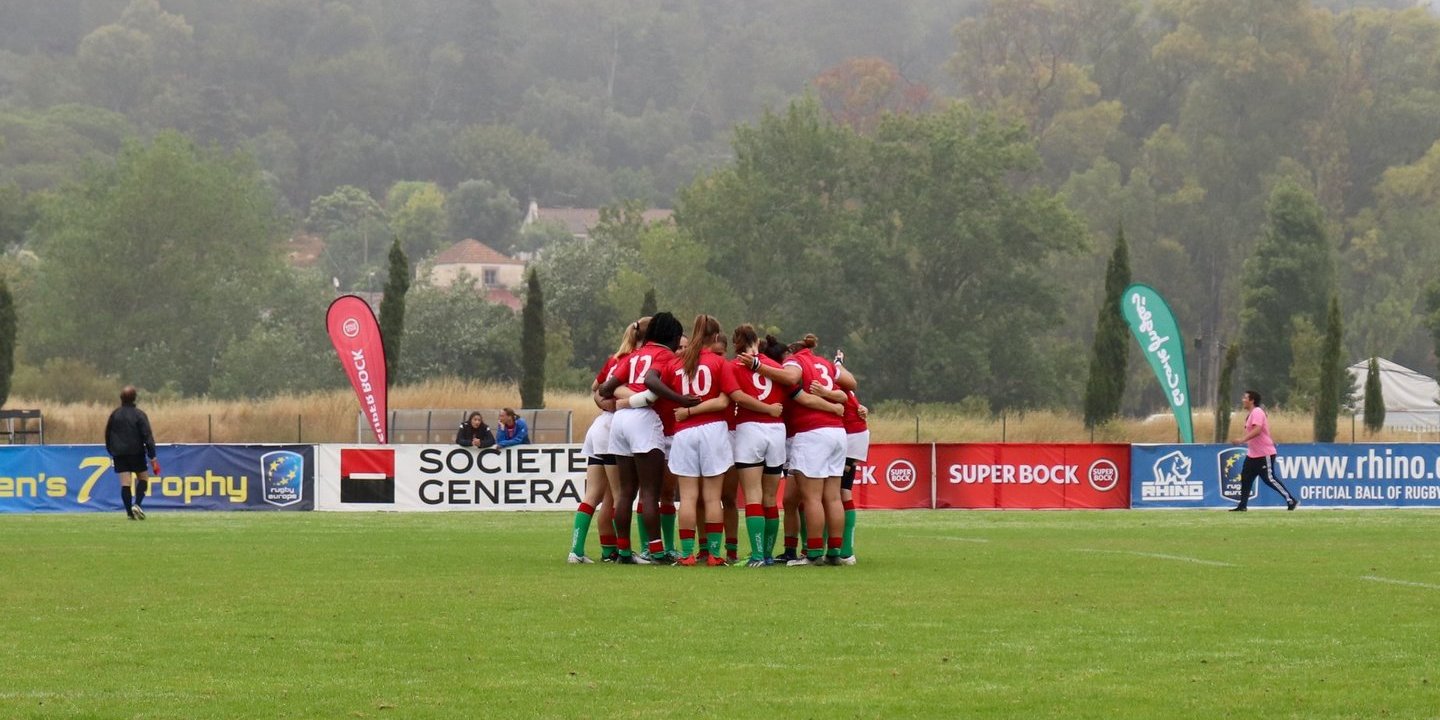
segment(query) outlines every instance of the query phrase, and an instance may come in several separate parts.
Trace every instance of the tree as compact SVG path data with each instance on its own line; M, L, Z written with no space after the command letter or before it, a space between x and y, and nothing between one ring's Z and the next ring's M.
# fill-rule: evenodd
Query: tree
M1245 282L1240 319L1240 335L1246 339L1243 346L1245 385L1273 394L1275 405L1282 406L1289 397L1289 377L1293 359L1291 340L1295 317L1304 318L1318 328L1324 323L1326 302L1334 288L1332 250L1325 228L1323 212L1312 194L1289 179L1278 182L1267 204L1267 226L1253 255L1244 266Z
M219 353L260 319L264 295L282 268L271 195L254 164L245 156L199 149L174 132L161 132L150 144L129 143L113 167L93 167L81 182L58 193L45 207L37 232L39 264L31 314L46 321L22 324L21 333L32 361L58 357L88 360L105 372L117 373L134 384L158 389L168 384L185 393L206 393L214 377ZM118 271L145 284L139 291L117 284L112 275Z
M640 317L652 317L658 310L657 302L654 288L650 287L645 292L640 308Z
M408 260L398 237L392 243L389 255L389 273L380 307L379 323L386 356L387 377L392 384L398 381L401 364L400 360L404 333L405 307L405 296L410 286L410 274Z
M1342 358L1343 346L1343 328L1338 296L1331 295L1326 323L1326 330L1321 359L1314 419L1314 434L1316 442L1334 442L1337 430L1337 419L1342 398L1342 376L1348 377Z
M1216 417L1214 442L1223 443L1228 441L1231 413L1234 401L1232 396L1234 372L1240 356L1241 348L1239 342L1230 344L1226 351L1218 385L1215 410Z
M474 238L506 254L513 253L522 218L520 203L506 190L489 181L472 179L460 183L451 194L447 203L449 237L456 240Z
M1369 433L1377 433L1383 428L1386 414L1386 408L1382 390L1379 367L1377 358L1373 356L1369 359L1364 394L1364 426Z
M1425 324L1431 335L1433 346L1434 357L1440 360L1440 280L1436 280L1428 284L1425 293Z
M445 289L421 284L408 293L406 307L406 331L402 340L402 377L408 382L441 377L454 377L482 381L515 382L521 375L520 355L521 333L517 315L507 307L487 302L477 290L474 278L462 278Z
M17 333L17 317L14 301L5 277L0 273L0 408L4 407L10 393L12 376L15 368L14 358Z
M522 407L529 408L544 408L546 341L544 299L538 272L532 268L528 273L526 301L522 313L522 374L520 389Z
M325 249L322 258L322 267L340 282L341 289L349 290L359 288L374 290L370 285L371 276L378 271L379 249L392 238L387 214L368 192L358 187L346 185L338 187L331 193L313 200L304 224L308 230L323 235L325 239Z
M440 248L446 237L446 198L442 190L433 183L424 183L408 195L402 206L392 212L390 224L395 237L401 243L405 256L423 260Z
M1130 343L1129 331L1121 309L1123 291L1131 282L1128 250L1122 225L1117 231L1114 250L1106 270L1105 290L1097 320L1088 381L1086 387L1084 413L1086 427L1092 428L1116 416L1119 412L1124 393Z
M300 394L346 386L345 377L337 369L331 344L326 334L318 329L335 294L329 279L316 270L302 271L285 270L278 273L265 285L263 294L257 301L260 320L251 327L236 334L216 360L215 376L209 393L222 398L256 398L284 394Z

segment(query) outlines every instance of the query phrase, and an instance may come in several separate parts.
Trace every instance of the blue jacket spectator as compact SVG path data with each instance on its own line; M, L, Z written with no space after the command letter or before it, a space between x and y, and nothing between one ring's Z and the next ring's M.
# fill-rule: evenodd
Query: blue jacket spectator
M529 444L528 428L525 420L517 416L514 410L510 408L504 408L499 415L499 424L496 430L496 445L500 447L508 447L525 444Z

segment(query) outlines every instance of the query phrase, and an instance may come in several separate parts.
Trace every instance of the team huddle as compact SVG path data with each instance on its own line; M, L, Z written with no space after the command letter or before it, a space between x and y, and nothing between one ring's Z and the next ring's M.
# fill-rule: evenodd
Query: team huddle
M597 374L591 389L601 413L585 436L583 451L588 460L585 495L575 515L570 564L592 563L584 551L589 528L597 515L602 561L625 564L724 565L738 563L739 492L743 490L746 534L750 551L746 566L856 564L853 543L856 514L850 491L857 463L867 458L869 439L865 409L855 396L855 378L843 368L843 353L831 361L813 352L819 341L812 334L787 346L747 324L735 328L728 340L735 354L727 359L727 338L714 316L698 315L689 337L673 314L661 312L628 325L619 347ZM784 476L784 553L775 556L781 512L779 487ZM638 552L632 547L632 509L640 515Z

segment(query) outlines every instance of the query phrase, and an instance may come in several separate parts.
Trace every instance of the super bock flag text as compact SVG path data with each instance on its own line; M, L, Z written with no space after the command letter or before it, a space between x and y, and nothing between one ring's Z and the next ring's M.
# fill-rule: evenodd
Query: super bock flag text
M368 304L358 296L344 295L332 302L327 312L328 333L360 403L362 412L369 421L377 441L382 444L387 443L387 386L386 363L381 333L373 312Z

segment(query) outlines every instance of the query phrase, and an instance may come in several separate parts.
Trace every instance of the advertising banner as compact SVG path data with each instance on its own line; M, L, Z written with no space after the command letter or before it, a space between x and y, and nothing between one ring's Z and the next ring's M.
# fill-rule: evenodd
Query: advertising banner
M1440 444L1287 444L1278 446L1274 474L1305 507L1440 507ZM1239 502L1241 490L1241 470L1245 457L1245 448L1222 445L1132 445L1132 508L1229 508ZM1284 507L1284 500L1257 479L1248 502L1249 507Z
M150 481L145 507L154 510L309 510L314 508L314 455L311 445L162 445L157 449L163 472ZM103 446L91 445L0 447L0 512L73 512L122 510L119 479Z
M333 301L327 311L327 327L330 338L360 404L361 411L368 420L378 442L384 444L388 441L387 404L387 373L385 353L380 330L373 312L367 302L358 296L344 295Z
M320 445L316 447L317 510L336 511L574 510L581 500L585 480L586 460L579 445L527 445L504 448L475 449L449 445Z
M1164 300L1154 289L1142 284L1133 284L1126 288L1121 297L1122 312L1145 357L1155 373L1176 418L1180 442L1193 443L1192 410L1185 361L1183 339L1173 313Z
M1130 451L1126 444L936 444L936 508L1078 509L1121 509L1129 506Z
M911 509L932 507L933 476L932 469L932 444L873 444L869 448L867 461L857 466L856 476L852 486L852 497L858 509Z

